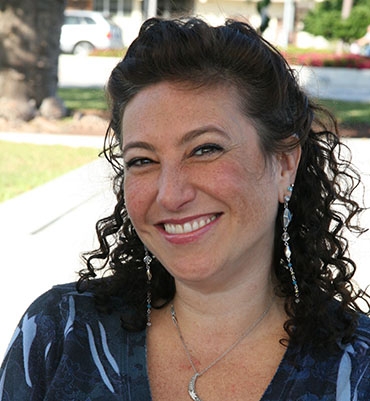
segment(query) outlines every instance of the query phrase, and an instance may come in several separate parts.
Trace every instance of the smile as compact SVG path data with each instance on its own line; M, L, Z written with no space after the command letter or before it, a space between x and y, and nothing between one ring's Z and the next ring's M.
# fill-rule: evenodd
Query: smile
M215 220L218 216L214 215L209 217L196 219L196 220L182 224L164 224L164 230L169 234L184 234L193 232L209 224Z

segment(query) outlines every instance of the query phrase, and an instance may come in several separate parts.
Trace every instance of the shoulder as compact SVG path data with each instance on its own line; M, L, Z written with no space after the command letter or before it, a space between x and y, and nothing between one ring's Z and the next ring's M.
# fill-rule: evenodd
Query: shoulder
M363 315L359 315L358 326L355 332L354 338L347 348L350 352L354 354L358 363L363 363L363 366L367 366L367 373L370 387L370 317Z
M352 355L356 362L356 366L357 365L367 366L367 374L369 378L369 384L370 382L370 319L368 316L360 314L358 321L358 325L356 330L354 334L353 340L348 344L343 347L344 353L349 353L347 354Z
M38 297L29 307L25 313L24 317L31 318L38 320L43 317L54 320L57 325L67 324L68 321L81 321L90 322L100 318L102 315L96 307L95 296L93 289L94 287L94 281L91 286L92 290L88 290L81 292L77 290L77 284L74 282L71 283L53 286L52 288ZM120 313L127 309L124 305L121 299L114 299L115 312Z
M346 388L350 389L354 399L362 401L369 400L370 398L370 317L360 314L358 321L358 326L354 334L352 341L341 346L342 350L338 368L337 385L337 389L341 388L342 389Z
M123 399L119 395L127 392L126 384L121 377L128 377L141 383L141 388L146 392L145 361L145 332L132 335L124 331L121 326L120 316L123 307L121 300L116 300L117 308L110 314L99 313L95 306L94 294L89 291L79 294L74 283L54 287L36 299L27 310L17 327L0 371L0 382L3 386L0 390L0 400L3 392L11 399L30 399L31 393L43 399L46 389L51 399L87 399L82 394L89 394L92 399ZM67 387L73 389L76 398L69 398L64 391Z
M358 322L358 326L355 333L357 337L360 337L365 339L366 340L370 341L370 317L362 314L360 314L359 317Z
M39 313L46 313L51 314L55 313L63 307L65 303L69 303L71 299L80 301L81 297L93 299L93 294L90 292L83 293L79 293L76 288L76 283L67 283L69 284L58 285L54 286L49 290L38 297L30 306L27 310L25 314L31 315L35 315Z
M100 314L95 305L94 293L90 291L80 292L76 290L76 283L69 283L55 286L37 298L26 311L19 324L18 331L22 333L22 336L36 336L39 343L48 344L60 341L65 341L70 333L76 328L81 327L96 326L99 321L104 321L108 326L111 319L107 316ZM117 312L113 313L115 321L120 319L115 319L120 312L120 306L117 306Z
M355 401L370 401L370 318L364 315L359 315L357 328L350 342L338 341L338 348L336 352L322 348L316 349L312 344L298 345L290 344L282 364L279 368L276 379L280 383L284 382L284 395L281 399L288 401L297 400L332 400L335 394L336 400Z
M89 293L80 294L76 289L75 283L61 285L55 286L37 298L27 309L21 319L15 332L8 348L8 354L17 355L24 355L32 350L34 354L39 352L41 353L52 347L56 353L63 348L62 343L78 320L83 319L94 319L95 312L93 294Z

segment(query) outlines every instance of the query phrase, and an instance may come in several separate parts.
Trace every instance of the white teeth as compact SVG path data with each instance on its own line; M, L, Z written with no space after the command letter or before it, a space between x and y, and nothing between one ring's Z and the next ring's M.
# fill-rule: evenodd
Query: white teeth
M192 231L192 225L189 223L185 223L183 227L184 234L185 233L187 233Z
M199 230L199 225L197 221L195 221L192 226L193 231L197 230L198 228Z
M197 230L201 228L210 223L216 219L216 215L208 218L196 220L192 222L188 222L182 225L183 224L164 224L164 228L167 233L172 234L180 234L189 233Z
M201 220L199 223L199 228L203 227L204 225L208 224L205 220Z

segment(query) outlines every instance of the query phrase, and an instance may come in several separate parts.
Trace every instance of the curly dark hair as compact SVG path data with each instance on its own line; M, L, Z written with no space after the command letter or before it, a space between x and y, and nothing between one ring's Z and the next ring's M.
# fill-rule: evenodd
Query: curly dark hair
M85 255L87 268L80 272L79 290L83 290L87 284L93 283L98 308L108 313L114 306L113 297L120 297L129 307L122 318L124 328L132 330L142 330L146 323L146 297L148 286L143 260L144 248L127 214L123 189L124 170L121 153L121 120L127 104L141 89L162 81L188 83L190 88L205 87L225 83L237 89L245 116L253 123L260 137L261 148L266 156L289 150L295 146L301 146L302 153L290 206L294 214L289 230L293 264L300 292L300 303L294 302L294 291L289 271L280 265L285 251L281 240L283 204L280 208L276 222L273 266L278 283L275 293L285 299L285 307L288 317L284 327L290 339L302 344L308 340L319 346L334 347L339 338L345 342L350 341L356 327L360 298L369 307L366 293L355 287L351 281L357 267L347 254L348 244L343 232L346 228L359 234L363 231L355 219L363 209L353 198L353 192L360 184L360 176L352 166L347 149L339 140L336 120L330 113L307 96L299 85L296 74L278 50L259 35L249 24L228 19L223 26L213 27L198 18L172 20L150 19L143 24L138 37L131 45L122 61L114 69L107 84L112 116L106 136L104 154L115 170L114 189L118 201L112 215L99 221L96 227L100 248ZM152 265L153 277L150 288L154 305L161 307L172 300L176 291L174 279L154 257ZM110 273L102 279L92 281L98 270Z

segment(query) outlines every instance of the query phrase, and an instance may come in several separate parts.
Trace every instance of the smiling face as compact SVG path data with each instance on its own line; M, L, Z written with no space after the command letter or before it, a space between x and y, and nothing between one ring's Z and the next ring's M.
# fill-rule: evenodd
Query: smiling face
M136 231L145 244L176 279L184 282L211 283L221 285L238 282L251 274L268 276L271 268L275 222L279 200L281 203L292 178L284 158L271 156L271 160L266 160L260 148L258 135L252 124L241 112L236 93L232 88L224 86L191 90L177 84L159 83L142 90L128 104L123 115L122 128L123 136L122 140L125 168L124 190L127 210Z

